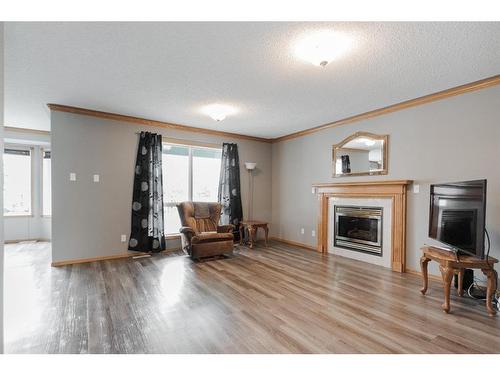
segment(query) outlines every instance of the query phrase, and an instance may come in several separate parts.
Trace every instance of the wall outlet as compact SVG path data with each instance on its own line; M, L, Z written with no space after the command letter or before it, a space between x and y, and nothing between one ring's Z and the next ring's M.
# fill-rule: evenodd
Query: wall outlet
M420 188L419 184L414 184L413 187L413 193L418 194L420 189Z
M71 172L69 176L70 181L76 181L76 173L72 172Z
M94 174L93 177L93 181L95 182L99 182L100 178L99 174Z
M122 234L121 237L121 242L124 243L127 241L127 236L124 234Z
M304 234L305 233L305 229L303 228L301 228L301 232L300 230L301 234Z
M312 237L315 237L316 235L315 229L314 231L313 229L311 233Z

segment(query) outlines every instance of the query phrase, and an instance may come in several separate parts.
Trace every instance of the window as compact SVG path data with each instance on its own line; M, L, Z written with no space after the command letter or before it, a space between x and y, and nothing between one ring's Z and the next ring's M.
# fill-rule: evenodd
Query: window
M209 202L216 202L218 199L218 187L220 174L221 158L221 149L197 148L192 148L192 168L193 184L192 188L193 192L192 197L192 201Z
M16 149L5 148L4 153L4 158L3 162L4 170L4 216L16 216L31 215L32 211L31 203L31 177L32 173L31 166L31 154L30 150Z
M43 151L42 156L42 216L51 216L51 151Z
M221 149L196 146L192 146L175 144L164 144L162 162L163 174L164 208L165 232L168 234L177 234L181 226L176 204L183 201L208 201L215 202L218 198L218 188L221 160Z

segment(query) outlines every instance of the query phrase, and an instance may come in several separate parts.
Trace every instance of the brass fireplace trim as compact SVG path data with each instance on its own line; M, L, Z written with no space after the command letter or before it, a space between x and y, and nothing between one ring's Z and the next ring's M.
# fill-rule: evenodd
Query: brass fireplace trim
M329 199L333 197L366 198L391 198L391 208L392 212L391 219L391 267L393 271L403 273L406 269L406 224L407 186L414 182L411 180L392 180L388 181L347 182L337 183L323 183L313 184L313 188L315 189L318 196L319 205L317 235L317 250L326 254L328 246L328 231Z

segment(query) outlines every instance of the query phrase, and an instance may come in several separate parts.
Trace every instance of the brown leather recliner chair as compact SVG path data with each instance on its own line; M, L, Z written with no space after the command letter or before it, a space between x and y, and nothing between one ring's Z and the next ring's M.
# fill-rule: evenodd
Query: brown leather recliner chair
M176 205L178 210L182 227L180 228L182 248L186 250L193 260L201 258L233 253L233 246L234 238L233 233L234 225L218 225L221 213L221 206L219 203L199 202L183 202Z

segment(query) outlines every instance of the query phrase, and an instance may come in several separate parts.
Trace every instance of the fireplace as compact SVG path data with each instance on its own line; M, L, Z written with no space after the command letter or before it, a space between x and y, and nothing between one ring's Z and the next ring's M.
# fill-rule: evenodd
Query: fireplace
M338 182L318 183L313 185L318 199L318 213L317 250L324 253L330 253L390 268L396 272L405 272L406 266L406 223L407 201L407 190L412 180L374 180L372 181ZM335 246L335 206L375 207L383 207L383 224L381 223L382 234L379 238L383 239L382 255L376 256L373 252L355 251Z
M341 206L335 205L334 208L335 213L334 218L334 246L346 249L363 252L375 255L382 256L382 215L383 211L382 207Z

